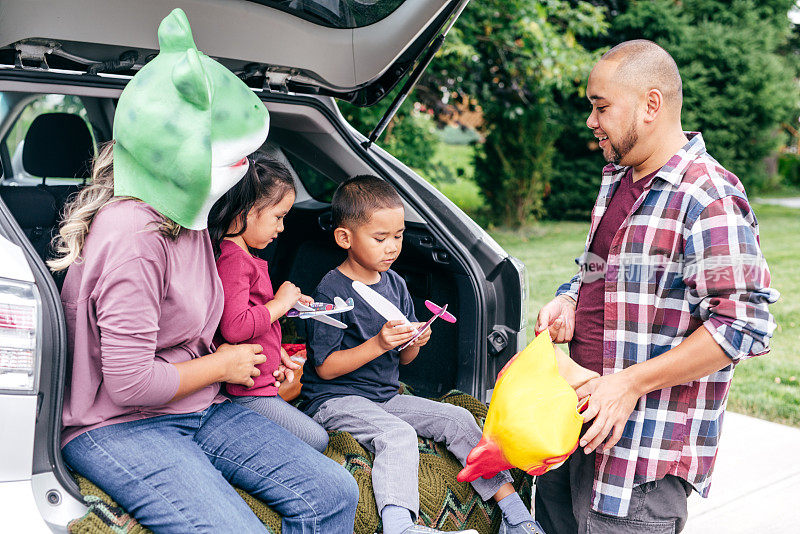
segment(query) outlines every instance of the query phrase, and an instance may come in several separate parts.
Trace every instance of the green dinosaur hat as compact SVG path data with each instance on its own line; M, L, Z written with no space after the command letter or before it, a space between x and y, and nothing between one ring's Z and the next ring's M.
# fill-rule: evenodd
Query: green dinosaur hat
M207 228L207 215L213 203L245 175L248 167L246 156L259 148L266 139L269 126L268 112L257 96L227 68L197 50L186 15L181 9L174 9L161 23L158 30L160 53L134 76L120 96L114 120L114 173L115 195L135 197L149 204L160 213L186 228L198 230Z

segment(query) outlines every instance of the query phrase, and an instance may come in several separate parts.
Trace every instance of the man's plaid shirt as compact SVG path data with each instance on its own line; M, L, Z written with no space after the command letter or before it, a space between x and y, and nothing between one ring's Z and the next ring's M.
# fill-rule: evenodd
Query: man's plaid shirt
M701 325L708 330L733 363L720 371L690 383L651 392L639 400L618 443L608 453L598 449L591 507L598 512L619 516L627 516L633 487L671 474L689 481L702 496L707 496L735 362L768 352L768 342L776 326L767 304L777 301L779 293L769 287L770 275L759 245L758 225L739 179L708 155L701 134L688 132L689 142L652 178L611 243L605 271L603 366L606 375L662 354L680 343ZM601 187L592 215L586 250L616 189L628 168L610 164L604 168ZM595 273L584 268L585 260L579 273L556 291L576 299L583 276Z

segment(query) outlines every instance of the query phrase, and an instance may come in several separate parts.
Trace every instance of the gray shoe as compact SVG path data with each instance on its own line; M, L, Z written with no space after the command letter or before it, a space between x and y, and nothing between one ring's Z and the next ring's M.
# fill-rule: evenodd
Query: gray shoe
M445 532L438 530L432 528L420 525L413 525L402 532L405 534L439 534ZM467 530L452 531L450 534L478 534L477 530L471 529Z
M500 527L499 534L545 534L544 531L536 521L525 521L516 525L510 525L504 518Z

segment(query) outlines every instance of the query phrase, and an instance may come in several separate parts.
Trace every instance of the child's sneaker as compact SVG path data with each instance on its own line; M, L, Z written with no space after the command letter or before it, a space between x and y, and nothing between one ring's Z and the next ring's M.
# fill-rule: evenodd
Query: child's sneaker
M512 525L507 522L504 517L498 534L545 534L538 522L534 521L525 521L516 525Z
M444 534L444 531L437 530L432 528L420 525L413 525L402 532L405 534ZM478 534L477 530L471 529L467 530L452 531L450 534Z

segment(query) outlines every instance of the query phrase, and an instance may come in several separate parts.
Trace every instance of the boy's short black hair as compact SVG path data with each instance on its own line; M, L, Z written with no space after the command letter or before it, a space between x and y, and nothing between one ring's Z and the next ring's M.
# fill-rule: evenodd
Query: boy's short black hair
M375 176L369 175L359 175L346 180L339 185L332 198L331 204L332 208L332 222L334 228L345 226L352 228L368 222L374 212L380 209L402 208L403 204L401 198L395 189L387 182Z

